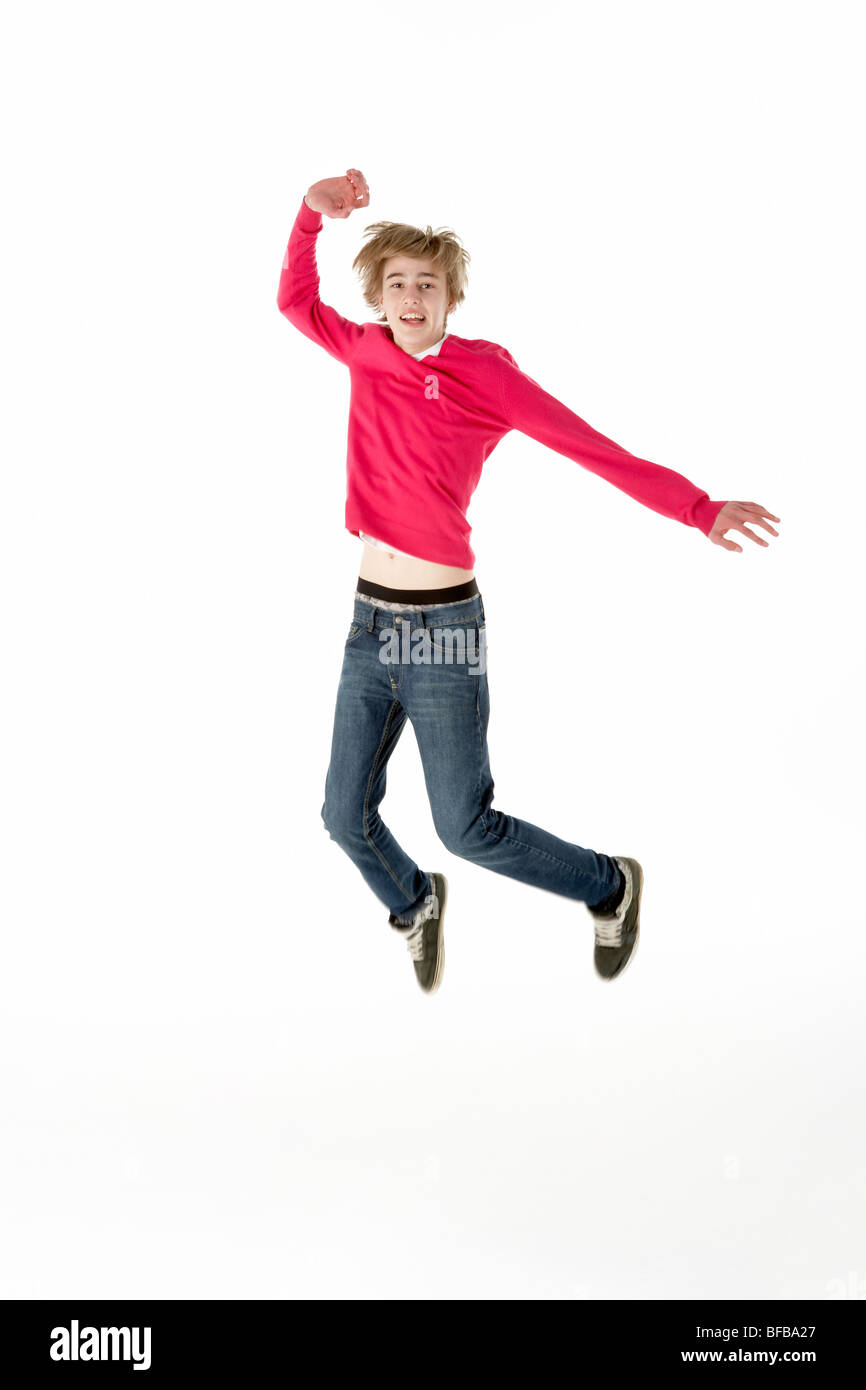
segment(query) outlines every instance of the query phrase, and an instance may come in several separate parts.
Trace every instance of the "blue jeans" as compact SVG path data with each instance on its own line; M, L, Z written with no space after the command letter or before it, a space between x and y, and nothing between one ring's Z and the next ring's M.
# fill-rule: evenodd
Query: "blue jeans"
M355 864L372 891L394 916L410 914L432 889L428 874L403 850L381 818L379 808L386 792L386 766L408 718L418 742L433 821L439 838L450 852L508 877L594 906L611 894L619 878L613 858L569 842L493 807L494 786L487 747L489 708L484 607L480 593L464 601L428 611L394 612L356 598L337 693L330 760L321 815L328 832Z

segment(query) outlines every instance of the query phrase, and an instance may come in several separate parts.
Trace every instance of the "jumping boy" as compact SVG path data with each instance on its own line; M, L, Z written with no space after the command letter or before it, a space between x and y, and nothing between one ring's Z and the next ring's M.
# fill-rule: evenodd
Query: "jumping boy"
M447 849L488 869L584 903L594 924L594 967L602 980L618 979L635 953L644 875L637 859L588 850L494 808L487 740L489 713L484 605L476 580L466 512L488 454L514 428L586 467L650 509L698 530L726 550L743 551L724 534L733 527L761 546L769 543L746 528L746 521L779 535L764 519L780 520L752 502L713 501L681 474L635 456L595 430L520 370L513 356L497 342L463 339L447 330L448 315L464 300L469 257L454 232L381 221L365 229L370 238L355 259L367 305L380 315L376 322L354 323L320 300L315 247L323 216L340 219L369 204L369 188L361 171L349 168L346 175L314 183L301 201L283 262L276 303L291 323L349 369L351 377L345 527L364 544L338 689L322 819L389 913L389 924L406 937L420 987L431 994L441 982L444 959L443 925L448 886L444 873L422 871L395 839L379 815L389 759L408 717L417 737L434 825Z

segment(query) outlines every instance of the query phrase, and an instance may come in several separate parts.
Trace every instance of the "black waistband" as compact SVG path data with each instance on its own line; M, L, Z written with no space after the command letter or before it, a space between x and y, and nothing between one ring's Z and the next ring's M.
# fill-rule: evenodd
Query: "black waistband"
M412 589L394 588L374 583L359 576L357 583L357 590L359 594L388 601L413 603L433 603L457 601L470 598L480 592L475 578L460 584L436 589Z

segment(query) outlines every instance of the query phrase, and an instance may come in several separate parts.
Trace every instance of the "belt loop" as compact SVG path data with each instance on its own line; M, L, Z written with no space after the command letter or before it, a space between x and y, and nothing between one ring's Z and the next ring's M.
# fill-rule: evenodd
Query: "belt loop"
M367 628L368 633L372 633L375 628L375 622L377 610L375 606L371 604L371 617L368 619Z
M420 621L420 625L426 630L429 626L427 621L428 615L422 608L419 612Z

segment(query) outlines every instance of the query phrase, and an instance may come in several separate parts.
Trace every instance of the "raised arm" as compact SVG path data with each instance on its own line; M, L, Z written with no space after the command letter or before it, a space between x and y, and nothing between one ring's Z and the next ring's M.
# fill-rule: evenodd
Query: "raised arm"
M679 473L634 455L596 430L522 371L510 353L501 349L501 383L503 411L510 428L514 428L599 475L637 501L662 515L697 528L708 537L725 502L711 500L708 495Z
M330 306L323 303L319 294L319 278L316 260L316 239L323 224L323 216L346 218L354 208L369 205L369 189L360 170L349 169L344 177L323 180L311 186L304 198L295 220L283 261L277 297L278 309L292 324L341 362L346 363L351 359L363 331L360 325L342 316Z

